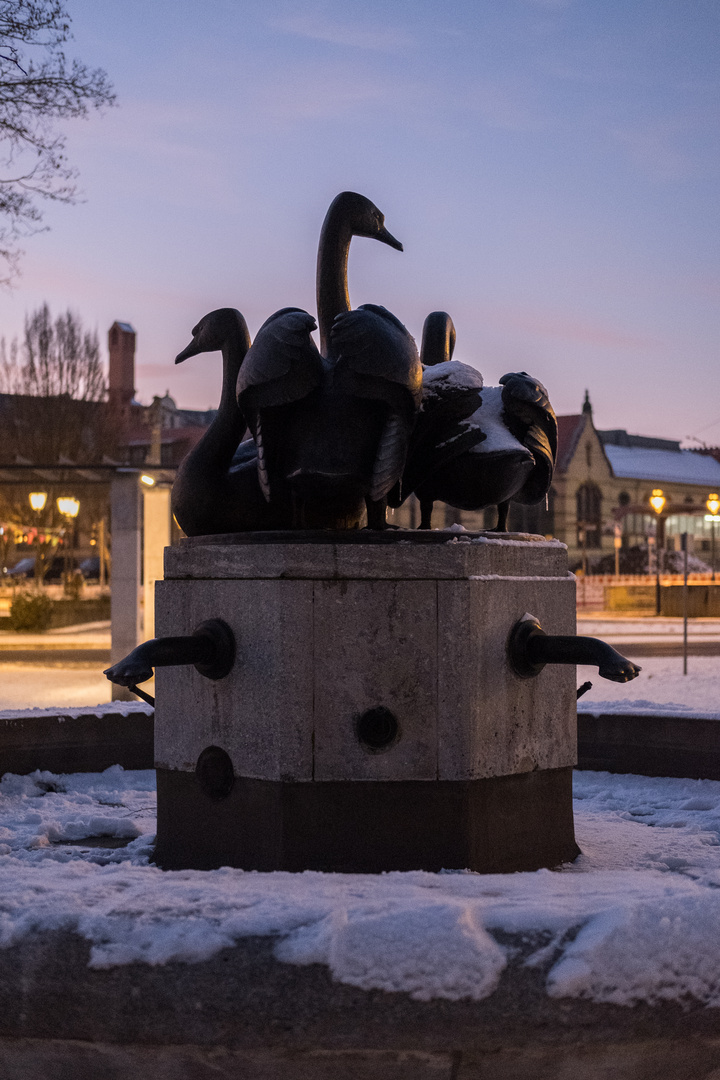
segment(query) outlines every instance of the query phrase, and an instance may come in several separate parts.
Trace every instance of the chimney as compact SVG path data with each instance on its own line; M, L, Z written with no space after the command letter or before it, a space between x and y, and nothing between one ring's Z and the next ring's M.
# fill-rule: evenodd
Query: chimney
M130 323L115 321L108 332L109 368L109 402L112 407L121 410L125 417L129 416L129 408L134 396L135 354L136 334Z

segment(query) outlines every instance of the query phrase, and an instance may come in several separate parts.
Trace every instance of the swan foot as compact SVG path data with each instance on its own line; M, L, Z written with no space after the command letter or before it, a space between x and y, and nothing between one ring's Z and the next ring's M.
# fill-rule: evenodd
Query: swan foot
M383 498L376 500L366 497L365 501L367 514L367 529L372 530L384 530L398 528L397 526L392 525L387 522L386 514L387 510L387 498Z
M507 523L510 503L510 499L497 504L498 513L498 517L496 525L491 531L496 532L507 532Z
M429 530L432 528L432 516L434 500L430 499L424 499L420 498L419 500L421 513L421 519L418 528Z

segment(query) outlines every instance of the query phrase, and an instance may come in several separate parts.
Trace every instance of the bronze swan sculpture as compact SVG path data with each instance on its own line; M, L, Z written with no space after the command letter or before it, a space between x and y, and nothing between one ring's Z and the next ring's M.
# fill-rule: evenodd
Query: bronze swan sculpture
M222 391L218 411L206 432L181 463L172 490L171 503L174 516L185 533L190 536L276 528L290 523L281 505L268 506L258 481L257 452L252 443L240 443L246 428L246 422L237 404L235 390L238 375L250 345L250 336L243 316L236 309L222 308L206 314L193 329L191 342L175 359L176 364L204 352L221 351L223 363Z
M383 215L366 197L345 191L332 202L324 221L319 244L316 282L320 350L310 336L317 324L307 312L292 308L281 309L261 327L238 375L238 403L257 442L260 485L267 499L292 503L294 528L358 528L367 507L369 527L385 528L386 496L401 478L421 393L421 366L415 343L403 325L386 309L371 304L351 311L347 285L347 261L352 236L371 237L402 251L402 246L385 228Z
M456 333L449 315L441 311L428 316L423 336L423 414L433 414L432 430L424 432L422 413L412 440L399 501L414 491L422 506L420 528L431 528L432 504L438 499L460 509L476 511L495 504L498 508L496 531L505 531L510 501L537 503L550 488L557 452L557 423L544 386L524 372L506 374L497 387L483 387L482 378L475 369L451 360ZM466 403L471 404L473 390L478 395L473 410L462 412L462 387L466 392Z

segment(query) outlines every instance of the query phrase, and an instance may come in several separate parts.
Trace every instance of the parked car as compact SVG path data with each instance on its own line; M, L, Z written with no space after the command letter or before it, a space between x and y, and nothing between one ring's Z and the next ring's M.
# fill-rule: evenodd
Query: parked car
M19 580L26 579L35 579L35 556L27 556L22 558L12 567L6 571L7 577ZM65 556L56 554L52 559L43 576L44 582L57 582L62 580L65 567ZM69 564L71 568L77 568L77 561L72 559Z
M99 581L100 575L100 560L99 556L90 556L80 561L79 565L79 569L86 581L89 580L95 580Z
M15 578L21 578L34 577L35 557L23 557L12 567L8 568L5 572L8 577Z

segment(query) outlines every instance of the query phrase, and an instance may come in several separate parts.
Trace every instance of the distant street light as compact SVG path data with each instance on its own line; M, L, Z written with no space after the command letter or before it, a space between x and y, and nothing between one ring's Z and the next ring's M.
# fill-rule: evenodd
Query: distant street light
M143 474L140 478L141 481L145 486L150 487L154 486L156 482L154 477L147 474Z
M653 489L650 499L650 504L654 511L659 515L661 514L666 502L662 489Z
M34 572L34 577L35 587L39 589L41 585L42 577L41 571L42 557L39 527L39 515L46 505L47 497L47 492L33 492L29 494L30 505L36 516L36 550Z
M661 613L661 600L660 567L661 551L664 547L664 528L665 520L662 513L667 501L662 490L663 489L653 489L652 494L649 500L651 506L657 516L656 545L655 543L656 555L656 613L659 617Z
M711 559L712 571L711 580L715 582L715 521L718 520L718 512L720 509L720 500L717 493L711 493L706 501L706 505L709 512L709 518L711 525Z
M61 497L57 499L57 504L59 512L64 516L73 519L78 515L80 505L79 500L73 497Z
M70 574L69 569L71 555L74 559L74 520L78 514L80 506L80 501L73 497L60 497L56 500L59 512L67 519L68 526L71 530L70 534L71 540L71 545L70 552L65 545L64 561L65 563L64 570L64 575L66 587L70 585Z

